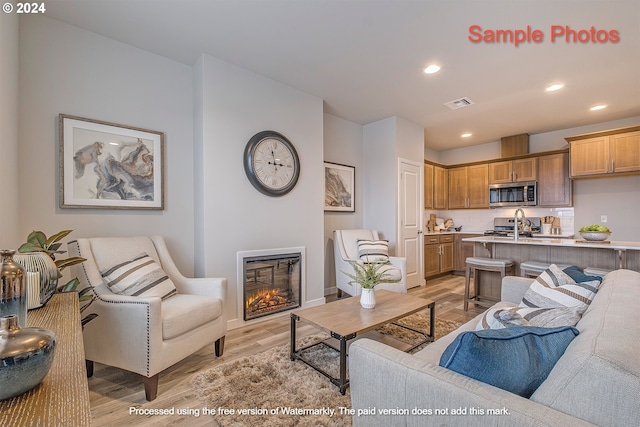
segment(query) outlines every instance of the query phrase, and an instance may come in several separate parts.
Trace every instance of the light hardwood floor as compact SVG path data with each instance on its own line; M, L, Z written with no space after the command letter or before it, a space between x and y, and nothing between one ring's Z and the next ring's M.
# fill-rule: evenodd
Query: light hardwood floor
M189 385L191 377L198 372L248 355L255 354L276 346L289 343L290 317L286 315L277 318L230 331L227 333L223 357L216 359L212 345L207 346L160 374L158 396L153 402L146 402L142 383L139 376L125 371L96 363L93 377L88 379L93 426L214 426L218 425L209 416L177 415L168 416L150 415L138 415L129 412L135 408L148 409L201 409L204 405L196 398ZM465 322L482 312L482 308L471 305L468 312L463 311L464 277L450 275L430 280L426 286L410 289L409 294L436 301L436 318ZM317 332L314 327L299 325L298 336L302 337ZM337 299L334 295L326 297L328 301Z

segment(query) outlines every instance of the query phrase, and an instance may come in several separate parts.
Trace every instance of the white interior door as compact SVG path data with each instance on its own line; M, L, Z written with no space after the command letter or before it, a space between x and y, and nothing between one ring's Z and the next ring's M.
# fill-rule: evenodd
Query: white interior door
M398 256L406 257L407 281L407 288L415 287L424 284L423 263L423 164L414 162L404 159L399 159L399 168L398 215L399 219L398 242Z

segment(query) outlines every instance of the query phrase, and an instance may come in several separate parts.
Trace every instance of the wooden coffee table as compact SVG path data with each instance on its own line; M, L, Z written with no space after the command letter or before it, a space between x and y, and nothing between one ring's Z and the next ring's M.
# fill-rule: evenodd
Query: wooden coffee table
M425 339L404 351L409 351L423 344L434 340L435 302L405 294L401 294L385 290L375 290L376 306L372 309L361 308L359 296L344 299L318 306L291 312L290 355L292 361L300 360L324 375L334 384L339 387L340 392L344 395L349 384L346 371L347 367L347 343L360 335L429 307L430 315L430 328L429 333L398 324L394 324L423 335ZM318 345L324 345L330 347L339 352L339 378L335 378L309 360L305 359L303 351ZM330 333L331 337L339 341L338 349L324 341L296 349L296 326L298 321L303 321Z

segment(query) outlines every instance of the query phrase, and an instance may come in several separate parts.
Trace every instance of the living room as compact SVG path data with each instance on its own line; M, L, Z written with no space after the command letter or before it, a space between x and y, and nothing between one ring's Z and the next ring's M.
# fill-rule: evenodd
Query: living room
M40 229L48 233L73 228L72 237L163 235L179 269L187 276L228 278L229 329L241 326L236 292L238 251L305 246L307 285L303 302L307 306L322 305L335 286L331 258L327 254L333 229L375 226L364 210L365 199L375 191L356 175L356 213L350 214L323 213L324 178L323 160L355 166L357 174L365 170L363 137L376 122L361 124L343 119L334 112L327 112L323 99L205 53L189 65L44 15L19 16L3 13L0 34L2 57L0 91L2 147L0 174L5 185L0 189L5 227L1 238L3 247L17 247L32 229ZM59 207L58 114L68 114L165 132L165 209L161 211L141 211L110 209L63 209ZM287 197L269 198L257 192L249 183L241 166L243 148L251 136L264 129L282 130L294 144L301 158L302 172L296 188ZM640 240L634 214L624 207L616 208L620 200L638 201L638 177L624 177L580 182L575 188L574 209L576 218L590 219L602 213L591 203L595 196L613 211L625 210L618 227L629 230L628 240ZM532 152L564 148L564 136L640 124L637 103L634 108L610 119L532 133ZM448 163L482 160L484 156L494 157L497 138L478 147L426 152L430 160ZM421 162L425 159L423 128L401 117L379 117L411 131L409 144L419 153L410 160ZM637 70L637 57L629 60Z

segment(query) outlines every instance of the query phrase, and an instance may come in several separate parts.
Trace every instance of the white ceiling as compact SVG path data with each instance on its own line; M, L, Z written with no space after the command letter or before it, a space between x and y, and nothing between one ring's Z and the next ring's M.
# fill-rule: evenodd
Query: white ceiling
M395 115L425 127L425 146L438 151L500 140L502 136L524 133L539 133L640 115L640 2L636 0L613 1L566 0L238 0L46 0L47 16L192 66L203 52L324 99L326 112L363 125ZM468 38L471 25L479 25L484 30L541 30L545 38L539 43L472 43ZM619 43L586 43L551 39L551 27L556 25L578 30L617 30L621 37ZM452 112L443 103L466 96L476 104ZM427 76L421 70L433 62L443 67L439 73ZM564 90L546 94L544 88L555 81L566 84ZM588 111L591 106L604 102L609 108L598 112ZM470 139L459 138L462 132L474 133Z

